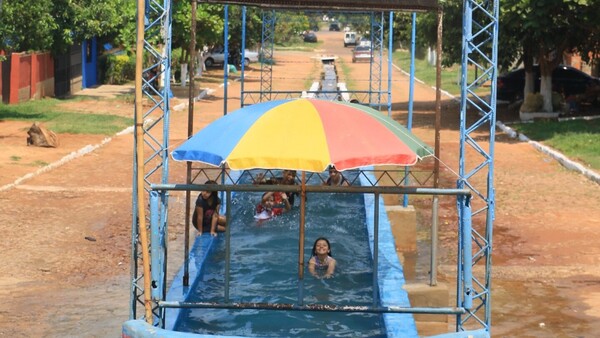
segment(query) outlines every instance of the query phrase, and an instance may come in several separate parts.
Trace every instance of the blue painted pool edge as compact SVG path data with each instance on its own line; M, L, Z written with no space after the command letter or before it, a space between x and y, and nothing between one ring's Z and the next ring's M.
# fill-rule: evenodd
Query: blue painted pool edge
M141 320L129 320L123 324L122 334L122 338L134 338L138 337L151 338L197 338L201 337L222 338L239 338L233 336L213 335L209 336L190 333L178 332L157 328ZM478 330L450 333L428 337L431 338L490 338L489 332L488 332L483 329Z
M373 254L374 248L374 210L376 202L379 204L379 242L378 273L379 293L382 306L388 306L392 305L404 307L410 307L410 302L408 297L408 293L404 290L405 280L402 266L398 258L395 248L395 242L383 200L382 198L375 202L375 194L363 194L370 248ZM418 337L416 325L412 314L398 314L388 313L383 315L386 331L388 337ZM360 176L361 185L369 185L377 180L371 173L374 168L365 168L365 175Z
M198 262L193 255L189 255L189 267L188 271L189 275L189 280L193 282L188 286L183 286L183 280L184 268L182 266L173 280L167 294L167 301L185 301L188 297L190 291L193 290L199 279L197 278L200 274L205 261L210 253L213 246L218 239L206 233L201 236L197 236L191 249L195 251L198 246L204 254ZM168 330L174 328L177 324L181 309L177 308L167 308L165 316L165 326Z

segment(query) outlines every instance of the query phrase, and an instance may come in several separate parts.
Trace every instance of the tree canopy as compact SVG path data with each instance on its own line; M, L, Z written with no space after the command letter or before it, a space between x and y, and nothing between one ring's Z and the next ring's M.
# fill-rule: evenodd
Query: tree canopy
M539 63L542 75L541 93L544 97L545 109L551 109L551 74L555 67L562 62L564 53L578 53L586 62L600 53L600 27L597 20L600 9L600 0L502 0L500 4L500 11L498 41L498 65L501 72L523 63L527 73L531 73L533 64ZM463 6L462 0L449 0L441 3L444 12L443 33L443 64L447 66L461 62L462 52ZM417 41L420 46L434 46L436 39L436 13L429 12L417 15ZM525 89L528 93L533 90L533 84L526 83ZM407 19L399 17L396 21ZM528 77L531 82L533 77Z
M64 52L74 43L96 36L107 36L116 35L127 19L135 14L135 5L126 0L3 0L0 15L0 48L6 51L13 51L48 50L58 54Z

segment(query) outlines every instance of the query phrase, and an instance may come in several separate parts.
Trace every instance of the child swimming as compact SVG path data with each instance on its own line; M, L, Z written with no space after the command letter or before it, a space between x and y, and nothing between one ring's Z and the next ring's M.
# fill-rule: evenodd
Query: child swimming
M256 206L255 218L262 220L269 219L278 216L291 209L291 204L286 193L282 192L266 192L262 195L261 202Z
M335 270L336 265L336 261L331 255L330 242L324 237L320 237L315 240L312 251L312 256L308 263L308 269L311 274L315 277L320 278L332 278Z

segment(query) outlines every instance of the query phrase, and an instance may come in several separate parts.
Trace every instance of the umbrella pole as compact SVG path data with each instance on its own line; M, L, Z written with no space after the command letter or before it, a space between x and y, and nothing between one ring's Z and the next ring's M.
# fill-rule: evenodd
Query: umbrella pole
M299 242L298 275L299 284L298 295L298 304L303 306L303 288L304 266L304 253L305 231L305 212L306 190L306 175L304 171L302 173L301 185L300 206L300 213L299 236Z
M142 251L142 256L144 283L144 296L145 318L147 323L152 324L153 320L151 292L151 273L150 264L149 241L146 226L145 204L143 203L145 190L144 185L144 165L143 156L144 152L143 131L143 116L142 111L143 107L142 98L143 93L142 89L144 38L144 16L143 10L145 6L144 1L138 0L137 4L138 8L136 53L135 100L135 109L136 151L136 155L135 159L137 168L137 205L138 231L140 243Z

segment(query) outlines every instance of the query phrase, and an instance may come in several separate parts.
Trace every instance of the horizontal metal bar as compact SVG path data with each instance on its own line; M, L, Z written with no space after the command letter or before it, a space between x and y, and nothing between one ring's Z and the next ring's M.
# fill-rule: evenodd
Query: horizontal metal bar
M304 90L306 91L270 91L271 94L298 94L300 95L304 93L311 94L320 94L324 93L324 94L347 93L355 93L366 94L375 93L377 92L369 91L347 90L329 90L331 91L323 90L318 90L314 91L308 90ZM259 91L244 91L244 93L249 94L260 94L263 92ZM383 92L386 93L388 92Z
M336 312L380 313L408 313L431 314L463 314L467 312L464 308L456 307L435 308L417 307L404 307L394 306L382 307L360 306L339 306L328 304L311 304L301 305L276 303L278 304L266 303L231 303L193 302L159 301L158 306L164 308L207 308L230 309L249 309L272 310L303 311Z
M431 188L409 187L353 186L337 186L305 185L306 192L315 193L368 193L391 194L426 195L458 195L470 196L472 192L468 189L453 189ZM245 184L231 185L227 184L223 185L205 184L198 185L190 184L151 184L151 190L188 191L229 191L252 192L278 191L289 192L301 192L303 186L299 185L261 185Z

